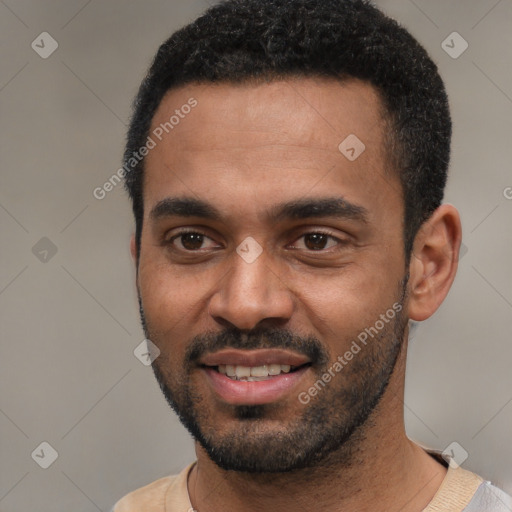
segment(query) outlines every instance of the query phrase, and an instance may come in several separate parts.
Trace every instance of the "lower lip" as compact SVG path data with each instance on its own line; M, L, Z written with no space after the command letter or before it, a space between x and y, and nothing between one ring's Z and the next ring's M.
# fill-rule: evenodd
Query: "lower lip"
M272 403L281 399L291 392L307 371L310 366L307 366L290 373L283 373L265 380L251 382L234 380L219 372L211 368L202 368L205 373L214 391L226 402L233 405L252 405Z

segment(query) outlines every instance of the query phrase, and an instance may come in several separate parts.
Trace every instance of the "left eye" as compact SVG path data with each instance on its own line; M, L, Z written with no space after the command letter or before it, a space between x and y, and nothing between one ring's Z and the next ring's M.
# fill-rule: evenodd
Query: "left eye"
M305 248L309 250L316 251L327 249L335 246L339 243L338 239L328 234L319 232L312 233L308 233L301 236L298 240L303 240L302 245L301 249Z

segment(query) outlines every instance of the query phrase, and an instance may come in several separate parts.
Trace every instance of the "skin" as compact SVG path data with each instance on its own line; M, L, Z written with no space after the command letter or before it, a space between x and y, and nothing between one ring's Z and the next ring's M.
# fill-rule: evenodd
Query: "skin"
M461 236L460 220L456 208L446 204L438 208L417 234L408 269L403 249L403 200L398 178L386 167L385 132L378 95L370 85L355 80L344 83L308 78L257 84L190 85L168 92L153 119L152 129L165 121L192 96L199 105L147 155L144 188L145 213L139 257L132 238L131 251L137 266L137 284L151 338L162 350L158 360L172 386L176 384L191 337L233 326L246 331L260 327L281 327L314 335L332 357L345 353L361 329L372 324L398 299L397 285L409 270L404 315L417 322L430 317L443 301L455 277ZM189 477L188 487L193 507L199 511L321 509L327 511L420 511L430 502L447 470L406 437L403 418L407 329L401 350L387 389L365 425L342 448L327 455L323 464L287 473L266 475L220 469L196 442L197 463ZM337 196L365 208L366 222L328 217L278 221L269 219L267 213L278 204L306 197L316 199ZM217 397L199 368L190 375L189 383L202 398L211 426L219 436L230 435L245 428L230 408ZM176 216L153 219L149 212L164 198L188 196L207 201L222 213L220 220ZM318 375L307 371L293 394L285 396L259 426L267 435L277 431L302 414L305 406L297 400L297 394L313 385ZM166 243L184 227L197 229L208 237L202 250L191 256L176 239L173 248ZM350 134L355 134L365 143L366 150L352 163L341 154L337 146ZM257 260L248 265L234 250L250 235L264 248ZM324 251L308 251L303 234L327 230L344 245L332 238ZM344 381L338 377L330 385L334 389ZM317 400L331 396L328 389Z

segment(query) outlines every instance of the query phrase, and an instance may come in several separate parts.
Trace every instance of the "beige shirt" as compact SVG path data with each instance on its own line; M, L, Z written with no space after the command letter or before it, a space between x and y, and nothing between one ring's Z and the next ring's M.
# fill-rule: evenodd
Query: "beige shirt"
M442 483L432 500L422 512L491 512L512 511L512 501L508 495L488 482L484 481L481 477L460 467L450 467ZM193 462L177 475L164 477L148 485L130 493L120 500L114 507L112 512L194 512L189 497L187 484L189 472L197 462ZM435 452L430 452L432 456L439 459L439 454Z

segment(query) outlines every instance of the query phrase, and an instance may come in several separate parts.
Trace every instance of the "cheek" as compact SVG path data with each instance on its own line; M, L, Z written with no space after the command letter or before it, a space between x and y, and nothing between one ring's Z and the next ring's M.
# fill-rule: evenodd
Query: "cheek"
M147 323L150 331L181 340L181 330L186 329L186 336L193 334L189 326L203 327L201 323L207 307L207 301L213 287L212 282L215 276L207 272L192 272L189 267L172 266L165 262L152 260L148 257L140 261L138 282Z
M148 337L160 349L160 355L155 361L168 381L172 380L181 361L186 348L184 344L188 336L183 331L190 305L194 300L189 287L179 285L170 273L168 266L145 263L141 260L139 268L139 286L146 324ZM169 372L172 367L173 371Z
M382 272L352 265L351 268L341 269L331 275L313 278L309 275L307 278L297 275L294 281L294 288L300 307L304 309L302 314L311 321L311 326L325 340L333 340L329 344L332 351L338 353L343 352L347 344L366 328L374 325L381 315L393 308L393 304L400 300L400 284L401 274L389 272L387 277Z
M185 299L180 303L176 289L176 285L170 277L168 269L163 266L156 265L149 263L145 265L142 260L139 269L139 287L143 305L147 319L154 325L156 321L157 325L166 317L171 324L174 317L179 317L185 304ZM181 290L182 293L186 295L186 290Z

